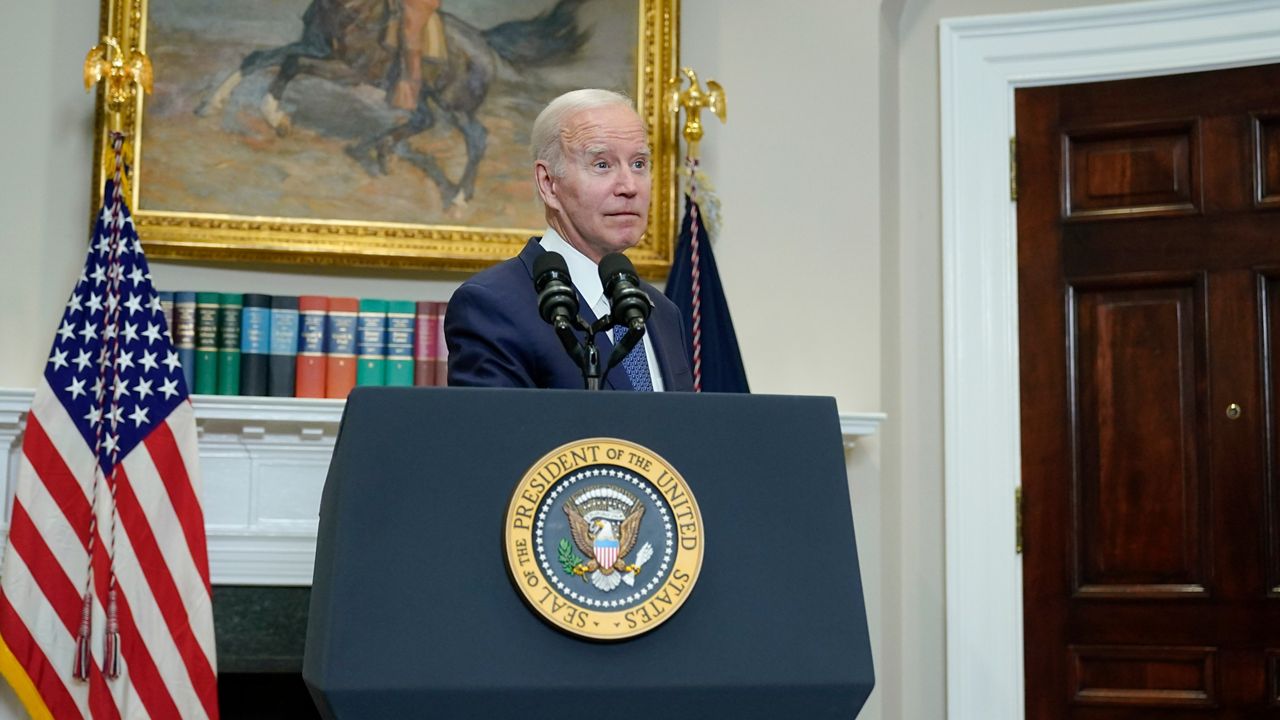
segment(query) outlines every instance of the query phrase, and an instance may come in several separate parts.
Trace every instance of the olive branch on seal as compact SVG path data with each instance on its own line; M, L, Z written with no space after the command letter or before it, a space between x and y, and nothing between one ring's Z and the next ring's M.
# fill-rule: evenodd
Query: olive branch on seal
M573 573L575 568L583 563L584 559L575 552L572 545L567 538L563 538L559 541L558 548L558 560L566 572Z

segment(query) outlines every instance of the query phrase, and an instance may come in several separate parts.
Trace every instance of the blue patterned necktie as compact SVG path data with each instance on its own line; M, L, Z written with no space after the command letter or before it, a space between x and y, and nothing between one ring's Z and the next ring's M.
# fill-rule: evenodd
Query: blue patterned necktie
M642 337L623 360L622 365L635 391L653 392L653 390L643 338ZM615 345L620 341L626 331L623 326L614 326L612 334L612 340Z

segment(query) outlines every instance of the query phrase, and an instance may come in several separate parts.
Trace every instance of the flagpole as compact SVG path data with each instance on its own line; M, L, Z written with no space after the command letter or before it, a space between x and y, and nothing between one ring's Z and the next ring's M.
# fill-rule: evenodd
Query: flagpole
M685 172L688 177L688 203L687 214L690 220L691 282L692 289L691 310L691 342L693 385L695 392L702 392L702 307L700 221L698 200L699 144L703 135L701 111L708 108L724 123L727 119L725 94L721 85L712 79L708 79L705 92L700 85L696 73L688 66L680 69L689 81L689 87L682 90L683 80L678 77L668 80L667 102L669 111L677 115L683 108L686 118L682 133L686 141Z
M108 250L109 265L114 268L120 261L124 215L125 186L127 182L126 141L123 118L124 110L137 99L139 91L150 94L154 83L151 62L136 46L123 49L115 36L107 35L86 54L83 77L86 93L95 86L101 86L108 127L107 145L100 159L102 174L111 178L111 198L103 197L103 207L110 207ZM91 510L86 545L88 553L82 611L76 639L77 644L72 677L87 682L91 673L92 656L88 648L91 632L94 572L93 561L98 519L99 483L104 481L108 489L110 522L107 539L107 614L101 674L110 680L118 677L120 671L119 630L115 563L117 524L115 461L119 458L115 447L110 450L112 465L111 477L106 477L101 466L108 418L112 418L111 432L116 432L120 418L118 413L106 412L106 405L114 406L119 398L118 392L108 402L105 390L98 397L103 420L97 425L94 446L95 466L91 490ZM120 272L114 272L108 285L109 311L102 316L103 331L118 322L120 310L119 297ZM99 366L100 384L115 373L119 344L113 336Z

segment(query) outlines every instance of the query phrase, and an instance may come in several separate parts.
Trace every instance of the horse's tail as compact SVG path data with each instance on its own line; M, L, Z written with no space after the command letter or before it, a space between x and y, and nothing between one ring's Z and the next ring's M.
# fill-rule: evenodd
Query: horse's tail
M502 23L482 32L487 43L504 59L518 67L523 66L549 64L570 59L584 44L588 35L577 27L577 9L586 0L560 0L552 9L532 19Z

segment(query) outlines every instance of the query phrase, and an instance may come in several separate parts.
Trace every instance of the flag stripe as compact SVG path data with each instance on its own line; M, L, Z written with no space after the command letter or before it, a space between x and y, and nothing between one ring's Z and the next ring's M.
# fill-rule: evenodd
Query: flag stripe
M148 578L162 565L169 570L179 617L211 670L216 653L213 632L209 625L193 623L192 619L207 615L212 611L212 601L198 570L184 538L160 472L144 452L135 452L123 465L128 474L128 490L135 494L131 503L139 507L153 538L173 538L173 542L163 543L155 542L151 552L160 554L158 560L147 560L147 553L141 544L130 544L140 556L142 569L146 569ZM187 593L176 592L183 587L190 589ZM129 523L134 523L132 511L128 518Z
M211 610L211 594L206 588L206 578L201 576L191 549L186 543L180 520L167 492L164 479L168 472L163 473L147 452L133 453L123 464L128 474L129 488L136 496L136 501L154 537L173 538L169 543L155 543L162 560L171 574L174 588L186 588L178 597L188 617L199 617ZM207 659L207 664L212 664L215 656L214 638L210 627L198 625L190 628Z
M6 679L24 707L34 720L52 720L52 716L38 690L25 669L11 650L5 643L2 634L0 634L0 677ZM3 593L0 591L0 602L3 602Z
M129 674L140 701L149 716L153 718L177 718L182 717L170 694L170 690L162 680L148 645L144 643L130 608L128 593L117 592L117 601L121 657L127 665ZM108 590L109 558L100 537L95 544L93 556L93 567L95 592L105 607ZM91 648L97 652L101 650L102 642L92 643ZM122 708L122 715L130 716L129 708Z
M83 599L62 569L57 559L31 521L22 503L14 503L10 527L10 542L29 570L32 578L65 628L68 634L74 637L77 633Z
M27 620L16 618L26 628L28 623L55 630L52 634L42 633L44 640L31 651L23 652L27 640L15 637L15 647L33 681L51 675L50 682L56 681L76 706L74 717L84 716L88 710L82 683L69 687L57 671L49 668L47 658L52 651L55 655L61 650L69 658L73 657L79 602L66 577L56 572L45 572L39 577L29 572L33 568L48 569L51 555L40 536L31 532L28 516L20 505L15 505L12 525L16 534L11 535L12 546L20 561L8 566L6 574L7 586L5 597L8 603L20 602L27 606L34 604L40 608L39 612L29 614ZM66 602L51 603L50 599L68 597L76 609L66 612ZM49 708L59 718L69 714L55 703ZM61 626L62 633L52 627L55 623ZM9 632L0 630L9 639ZM42 687L42 695L49 696Z
M79 538L81 546L87 553L87 536L91 507L76 478L70 471L59 452L44 429L36 412L30 412L28 416L22 450L33 468L41 468L37 474L42 484L64 515L71 528L84 528Z
M117 507L140 567L196 692L208 716L216 716L216 678L208 657L198 643L190 625L182 598L131 485L124 464L117 466Z
M196 491L186 470L186 464L178 449L177 443L170 425L171 421L159 423L147 439L145 445L157 468L165 468L166 472L160 474L182 528L189 551L210 597L208 557L205 537L203 516ZM190 405L186 404L173 413L180 413L185 409L190 413Z
M181 717L173 699L159 679L160 675L147 644L130 642L131 638L138 635L138 628L133 624L128 594L118 590L119 625L121 634L121 653L132 674L142 676L156 682L135 683L138 698L151 715L157 717ZM47 596L55 601L60 616L73 638L78 628L80 607L79 592L63 570L64 564L50 554L28 562L29 567L42 569L35 578ZM94 613L94 628L104 627L109 564L101 531L106 523L100 523L94 549L95 598L101 609ZM21 523L26 516L25 511L19 516L20 505L15 504L15 517L11 532L16 550L24 557L30 556L26 547L19 547L21 540L29 536L39 539L41 534L32 526ZM54 486L63 491L64 499L58 502L59 506L83 504L82 511L72 511L87 519L90 507L83 498L67 497L65 482ZM62 462L57 450L51 446L42 449L44 463ZM123 564L129 559L122 547L117 547L117 572L127 571ZM100 658L101 642L89 645L96 658ZM60 588L53 575L62 577L63 583ZM100 675L100 661L91 670ZM45 489L52 491L50 484L42 484ZM68 668L72 660L68 657Z
M59 720L84 717L72 696L62 682L58 673L52 669L48 660L10 602L6 593L0 590L0 632L4 642L21 664L28 681L38 690L44 709L54 718ZM34 717L38 717L39 707L33 707L26 697L22 700ZM7 666L5 676L10 677ZM20 685L11 681L11 685Z
M15 501L10 535L14 550L21 559L26 574L43 595L45 606L61 623L66 632L65 636L45 639L48 649L60 649L67 658L73 658L82 600L79 592L65 572L60 572L60 563L36 529L22 504ZM94 718L119 718L115 702L106 688L99 663L90 666L89 707ZM105 614L99 604L95 609L95 623L104 622ZM16 576L20 571L18 567L11 566L8 571Z

